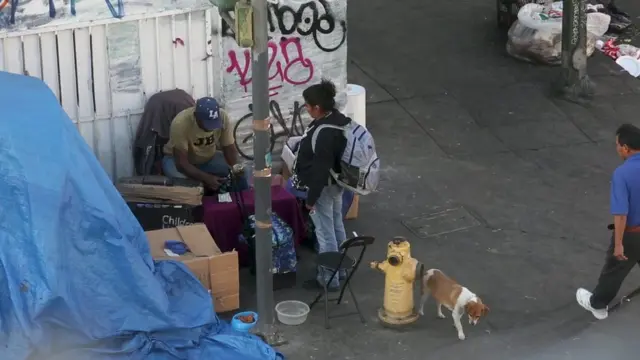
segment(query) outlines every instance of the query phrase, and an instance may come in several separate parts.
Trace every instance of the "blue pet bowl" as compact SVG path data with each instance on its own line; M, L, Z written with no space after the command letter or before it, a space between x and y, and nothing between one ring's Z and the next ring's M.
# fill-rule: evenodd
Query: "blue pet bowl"
M246 312L241 312L234 315L231 321L231 325L234 330L242 332L247 332L257 324L258 318L258 313L250 311L244 311ZM238 318L242 316L247 316L252 315L255 321L251 323L245 323Z

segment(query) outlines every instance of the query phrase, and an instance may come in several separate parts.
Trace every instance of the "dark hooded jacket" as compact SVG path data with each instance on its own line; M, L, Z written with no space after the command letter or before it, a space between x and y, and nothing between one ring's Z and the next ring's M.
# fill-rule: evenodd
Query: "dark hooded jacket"
M301 184L308 187L307 205L312 206L316 203L324 187L336 183L329 173L332 168L336 173L340 173L340 160L346 146L346 139L342 131L334 128L324 128L318 133L316 141L315 154L312 148L312 138L318 126L324 124L343 126L347 125L351 120L335 109L331 114L323 118L314 120L310 123L305 136L301 141L296 164L294 171L298 178Z
M133 153L136 175L142 175L157 174L159 169L156 169L158 161L163 157L162 147L168 142L171 123L177 114L183 110L195 105L195 100L187 93L183 90L179 89L165 91L159 92L151 96L146 103L144 111L135 136Z

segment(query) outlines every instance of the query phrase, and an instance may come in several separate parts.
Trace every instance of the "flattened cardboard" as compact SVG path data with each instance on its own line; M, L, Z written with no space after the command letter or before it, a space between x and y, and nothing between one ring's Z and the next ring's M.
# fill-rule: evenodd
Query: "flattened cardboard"
M351 205L348 211L345 216L345 220L349 220L356 219L358 218L359 206L359 194L355 194Z
M155 260L174 260L183 262L200 281L205 288L211 292L216 312L224 312L239 309L239 273L237 252L222 253L215 243L208 230L204 224L195 224L188 226L182 226L146 232L152 256ZM176 240L184 242L190 249L191 253L176 257L167 256L164 250L164 243L168 240Z

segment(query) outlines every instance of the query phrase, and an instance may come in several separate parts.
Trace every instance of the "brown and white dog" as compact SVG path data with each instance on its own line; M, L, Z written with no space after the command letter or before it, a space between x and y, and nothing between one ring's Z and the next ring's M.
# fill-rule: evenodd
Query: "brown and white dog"
M424 315L424 306L430 295L434 297L437 303L437 314L439 318L446 318L442 311L442 305L452 311L454 325L458 332L458 336L460 340L464 340L465 336L461 323L461 319L465 312L468 314L470 324L476 325L480 317L485 315L489 312L489 308L484 304L480 298L465 287L460 285L454 280L448 277L441 271L437 269L430 269L425 274L422 280L423 284L423 291L420 304L420 315Z

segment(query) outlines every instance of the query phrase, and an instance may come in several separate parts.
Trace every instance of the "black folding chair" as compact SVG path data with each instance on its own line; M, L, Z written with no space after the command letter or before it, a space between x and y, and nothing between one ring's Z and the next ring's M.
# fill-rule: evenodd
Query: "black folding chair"
M325 308L325 327L330 329L329 320L329 301L336 301L339 305L343 298L345 290L348 289L354 302L357 312L363 323L366 321L360 309L355 295L350 286L350 281L353 275L357 270L364 256L367 246L372 245L375 239L369 236L357 236L347 240L340 246L340 251L336 252L327 252L319 254L316 261L316 264L320 270L323 279L326 271L331 271L330 280L324 284L322 289L315 299L310 305L310 309L322 298L324 298ZM328 290L328 286L334 278L341 270L347 273L346 279L341 283L339 298L333 299L329 299ZM347 254L349 250L354 248L361 248L359 256L356 260ZM347 313L334 316L338 317L350 315L354 315L357 313Z

